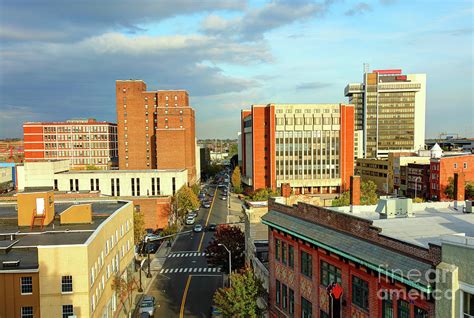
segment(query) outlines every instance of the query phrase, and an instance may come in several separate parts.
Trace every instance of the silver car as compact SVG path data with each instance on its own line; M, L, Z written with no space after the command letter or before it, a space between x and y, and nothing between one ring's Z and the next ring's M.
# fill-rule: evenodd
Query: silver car
M154 314L155 306L155 299L153 296L145 295L142 300L140 304L139 314L146 313L147 313L151 316L155 315Z

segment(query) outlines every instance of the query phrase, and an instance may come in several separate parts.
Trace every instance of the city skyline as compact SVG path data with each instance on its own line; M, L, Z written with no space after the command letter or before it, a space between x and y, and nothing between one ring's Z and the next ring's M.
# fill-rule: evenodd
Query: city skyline
M350 2L334 1L317 2L313 1L210 1L190 4L184 1L142 2L131 8L123 4L96 6L91 2L76 4L67 14L61 4L32 4L32 10L26 11L14 3L2 3L0 40L3 48L0 60L0 137L21 137L23 121L58 121L87 116L116 123L114 87L116 79L134 78L145 80L151 89L186 89L190 95L190 105L196 110L197 138L235 137L239 127L240 109L259 103L348 103L343 89L348 82L360 82L364 63L370 64L370 69L400 68L409 73L426 73L427 80L426 137L436 137L440 132L457 133L470 138L473 134L472 112L473 96L470 89L473 85L471 4L467 1L448 3L420 1L416 3L397 1Z

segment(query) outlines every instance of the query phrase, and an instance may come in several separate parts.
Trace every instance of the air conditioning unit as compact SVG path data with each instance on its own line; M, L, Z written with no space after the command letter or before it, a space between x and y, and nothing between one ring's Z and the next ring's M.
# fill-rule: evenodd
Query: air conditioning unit
M474 201L472 200L466 200L465 209L464 213L473 213L473 209Z

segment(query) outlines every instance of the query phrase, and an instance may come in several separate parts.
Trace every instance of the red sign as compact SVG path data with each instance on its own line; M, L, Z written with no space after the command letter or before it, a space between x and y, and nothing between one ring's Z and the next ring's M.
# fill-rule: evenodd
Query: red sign
M407 76L405 75L399 75L401 76L396 76L395 79L398 80L407 80Z
M401 74L402 72L402 70L400 69L390 69L386 70L373 70L373 73L384 74Z
M338 299L342 296L343 290L343 289L337 282L332 289L331 291L331 295L332 295L334 299Z

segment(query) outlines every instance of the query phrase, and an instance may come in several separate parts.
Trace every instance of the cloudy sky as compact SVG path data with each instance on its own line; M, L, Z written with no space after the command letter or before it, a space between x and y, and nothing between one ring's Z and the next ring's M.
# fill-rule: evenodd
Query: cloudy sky
M239 127L240 110L254 103L307 103L346 102L343 92L346 83L362 81L363 63L369 63L371 69L402 68L406 73L427 73L427 136L432 137L442 132L457 133L474 137L473 5L471 0L426 0L422 1L392 0L355 1L345 0L282 0L274 1L248 0L85 0L81 1L53 0L0 0L0 138L22 136L21 124L25 121L60 121L71 118L92 117L102 120L115 121L115 79L144 79L150 89L188 89L197 118L197 137L202 138L235 137Z

